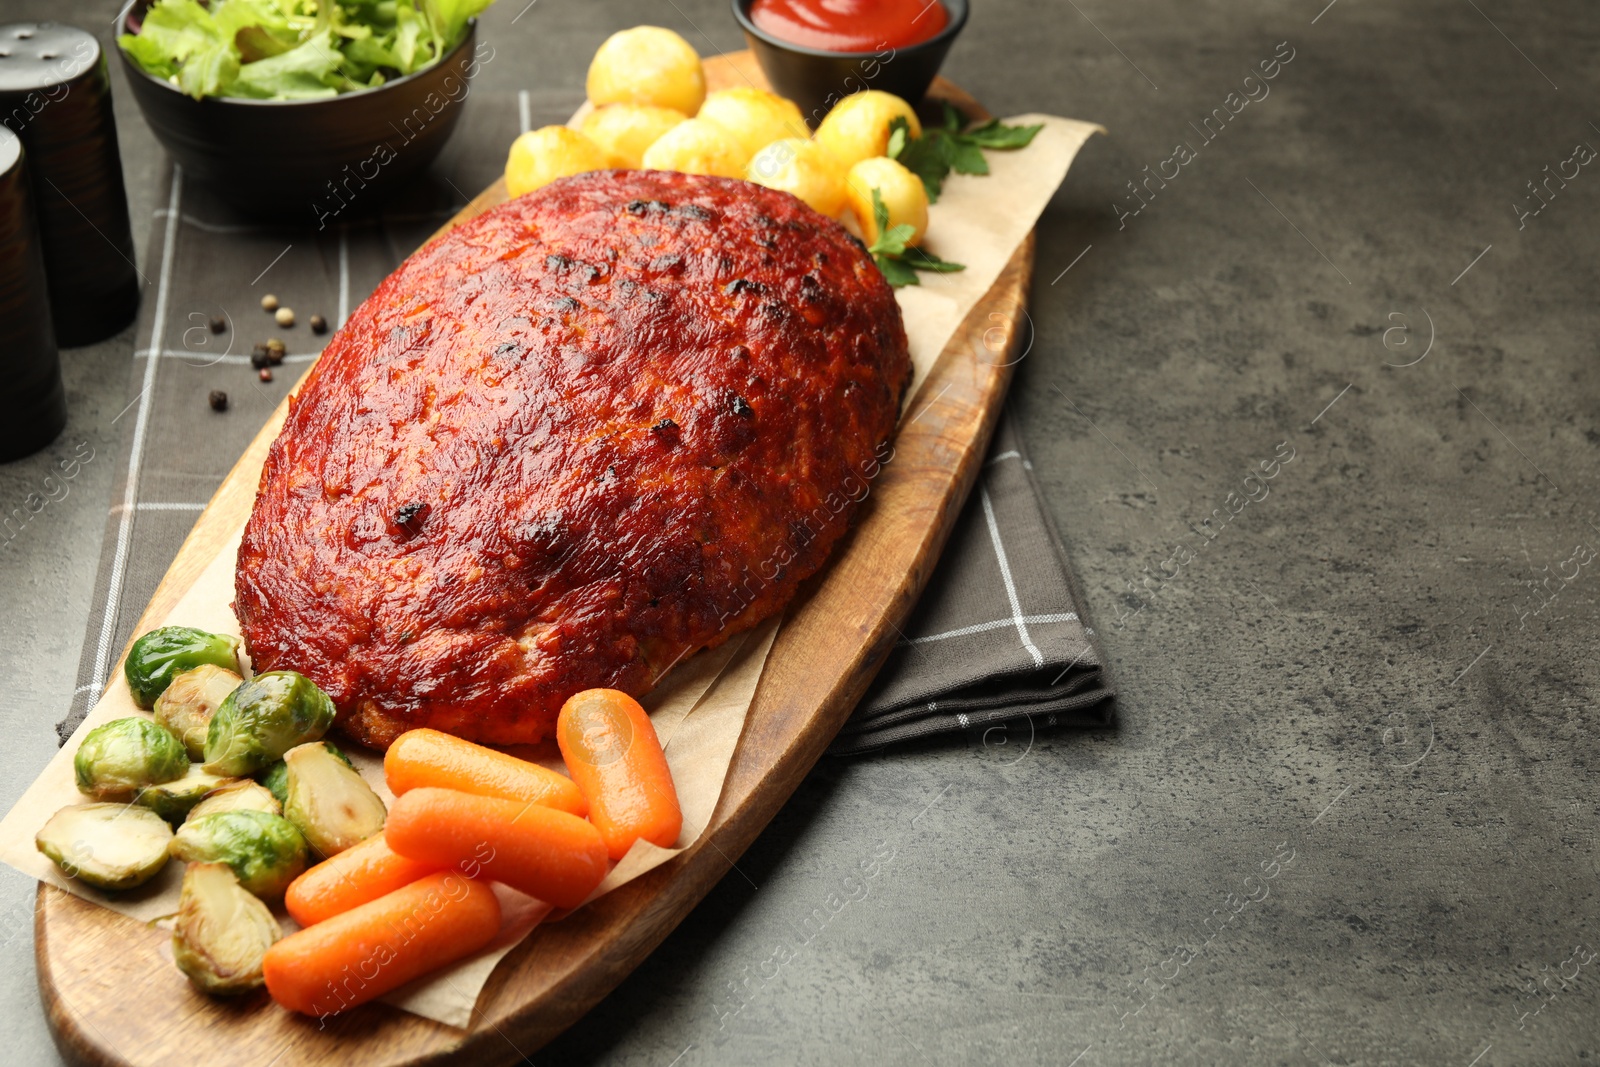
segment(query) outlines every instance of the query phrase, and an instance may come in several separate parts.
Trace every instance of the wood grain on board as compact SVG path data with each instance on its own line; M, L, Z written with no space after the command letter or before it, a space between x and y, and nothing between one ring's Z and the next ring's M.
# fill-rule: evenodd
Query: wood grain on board
M717 809L702 837L677 858L530 936L502 961L479 998L474 1026L464 1032L376 1003L321 1023L277 1008L263 992L237 1000L214 999L195 992L170 961L166 933L42 884L35 913L37 967L42 999L59 1046L70 1062L127 1067L194 1063L215 1067L309 1064L418 1065L519 1063L577 1020L645 958L724 875L797 787L851 712L886 657L932 570L977 475L1004 398L1033 264L1034 239L1031 233L955 335L903 416L893 453L867 499L856 528L790 610L767 662ZM159 586L134 633L159 624L241 525L251 509L263 461L286 416L287 400L273 415L213 496ZM749 52L707 59L709 88L766 83ZM984 112L967 94L940 78L931 93L980 118ZM444 227L477 215L507 198L499 180ZM993 345L996 322L1006 330L1005 346Z

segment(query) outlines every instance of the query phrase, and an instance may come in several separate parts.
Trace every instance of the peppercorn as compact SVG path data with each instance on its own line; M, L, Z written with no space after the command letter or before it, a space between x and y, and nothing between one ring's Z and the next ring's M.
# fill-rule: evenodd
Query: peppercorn
M319 314L313 314L309 320L309 324L312 331L317 334L325 333L327 329L327 323L323 316Z
M287 307L278 307L275 312L275 320L279 326L287 328L293 326L295 321L295 315L292 309Z
M286 353L286 346L280 339L272 338L267 341L264 346L269 364L275 366L280 365L284 360Z
M221 390L213 390L209 393L208 400L209 406L213 411L220 412L225 411L228 406L228 397L226 392Z
M209 329L214 334L220 334L224 332L228 326L225 318L221 316L213 316L209 322Z
M273 379L272 371L266 367L262 367L259 371L259 380L262 382L271 382Z
M266 294L261 298L260 305L264 311L273 312L278 308L279 304L277 297L272 294Z
M258 343L254 347L250 356L251 366L258 369L268 366L271 361L269 350L266 344Z

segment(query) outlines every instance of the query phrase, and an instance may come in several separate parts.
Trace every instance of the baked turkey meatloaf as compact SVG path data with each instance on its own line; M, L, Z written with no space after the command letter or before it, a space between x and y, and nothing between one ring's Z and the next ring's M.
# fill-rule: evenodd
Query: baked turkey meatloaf
M890 287L855 239L791 195L730 179L644 171L600 171L561 180L457 226L403 262L335 335L298 394L267 459L237 559L236 607L255 670L300 670L332 695L344 733L377 748L420 726L495 745L534 742L552 733L559 708L571 693L603 685L642 695L675 663L779 612L845 531L891 439L911 372L904 327Z

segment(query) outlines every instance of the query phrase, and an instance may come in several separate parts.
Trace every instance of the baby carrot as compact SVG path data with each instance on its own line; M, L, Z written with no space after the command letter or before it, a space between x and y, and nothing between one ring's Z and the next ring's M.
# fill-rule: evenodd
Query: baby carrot
M453 871L440 871L280 940L269 948L262 967L267 989L275 1001L287 1009L318 1017L336 1014L380 996L412 980L473 953L493 940L500 928L500 906L490 886Z
M391 851L380 833L308 869L291 882L285 894L285 905L291 916L303 927L308 927L385 895L436 871L438 867L402 857Z
M583 902L607 873L606 848L598 832L590 823L567 812L530 803L423 786L400 795L390 810L383 833L390 848L400 855L439 867L454 867L475 877L480 874L559 907L572 908Z
M598 829L612 859L620 859L639 837L665 848L675 845L682 826L681 811L667 762L649 717L634 699L617 690L593 689L575 694L564 703L557 720L557 741L569 772L589 801L589 818Z
M397 796L416 787L436 787L539 804L562 810L581 817L587 814L587 801L573 781L555 771L432 729L421 728L405 732L391 744L384 758L385 778L392 792Z

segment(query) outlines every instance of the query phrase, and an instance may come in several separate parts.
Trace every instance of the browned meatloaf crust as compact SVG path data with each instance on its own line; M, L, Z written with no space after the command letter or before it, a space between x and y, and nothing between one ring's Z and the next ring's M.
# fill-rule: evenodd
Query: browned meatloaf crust
M777 613L843 534L883 456L911 375L906 340L893 293L857 241L790 195L734 180L659 172L603 171L562 180L464 223L416 253L385 281L332 340L296 399L268 458L238 556L236 606L255 669L298 669L330 692L346 734L380 748L409 728L428 726L487 743L531 743L548 735L566 696L599 685L642 695L675 662Z

